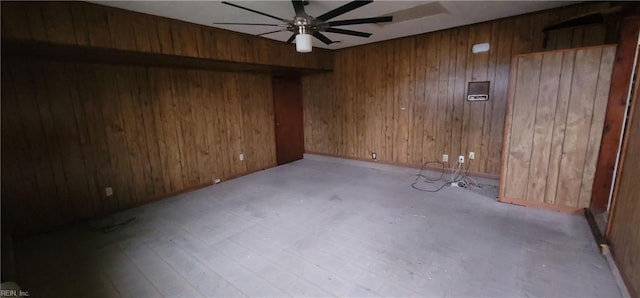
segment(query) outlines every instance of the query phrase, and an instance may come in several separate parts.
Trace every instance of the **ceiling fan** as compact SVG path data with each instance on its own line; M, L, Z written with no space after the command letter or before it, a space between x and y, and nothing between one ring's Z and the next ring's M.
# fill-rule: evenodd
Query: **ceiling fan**
M283 23L281 24L245 23L213 23L224 25L243 25L283 27L281 29L264 33L257 35L259 36L286 31L294 33L286 42L291 43L295 38L296 42L296 48L298 52L311 52L312 48L311 43L311 36L315 37L319 40L328 45L335 42L320 32L328 32L347 35L357 36L366 38L372 35L371 33L335 28L340 26L360 24L367 24L389 22L393 20L393 16L388 16L356 19L333 21L329 20L341 15L373 2L373 0L361 1L353 1L339 7L316 17L311 16L306 13L304 7L310 1L296 0L292 0L295 15L292 20L285 19L225 1L221 3L275 19Z

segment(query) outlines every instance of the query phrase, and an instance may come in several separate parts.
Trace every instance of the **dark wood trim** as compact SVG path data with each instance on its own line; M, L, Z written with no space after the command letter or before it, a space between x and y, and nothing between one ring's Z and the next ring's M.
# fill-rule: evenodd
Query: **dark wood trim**
M59 44L27 40L10 39L2 38L2 58L35 59L48 60L64 62L97 63L101 64L149 66L172 68L195 69L235 72L266 73L281 76L297 76L316 73L330 72L327 70L287 67L280 66L237 62L203 58L124 50L109 48L104 48Z
M590 227L592 233L600 249L601 253L606 253L607 249L608 251L608 246L606 238L603 236L597 224L594 216L590 208L584 208L584 214Z
M606 210L612 183L613 175L619 148L622 126L625 116L629 88L631 81L631 77L640 27L640 17L636 16L623 19L621 23L621 28L620 35L612 77L603 132L594 181L593 186L590 208L597 210Z

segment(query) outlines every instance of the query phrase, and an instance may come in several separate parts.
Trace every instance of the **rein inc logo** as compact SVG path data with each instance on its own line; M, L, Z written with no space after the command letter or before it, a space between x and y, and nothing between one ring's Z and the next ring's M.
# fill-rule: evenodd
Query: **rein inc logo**
M31 295L28 292L28 291L13 289L1 289L0 292L0 296L3 297L27 297Z

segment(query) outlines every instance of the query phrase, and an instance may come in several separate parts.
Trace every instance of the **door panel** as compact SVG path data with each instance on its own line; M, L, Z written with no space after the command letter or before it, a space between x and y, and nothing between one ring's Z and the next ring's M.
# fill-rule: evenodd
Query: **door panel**
M295 78L273 77L273 92L275 120L276 142L277 161L278 165L302 159L304 150L303 120L302 97L300 78Z

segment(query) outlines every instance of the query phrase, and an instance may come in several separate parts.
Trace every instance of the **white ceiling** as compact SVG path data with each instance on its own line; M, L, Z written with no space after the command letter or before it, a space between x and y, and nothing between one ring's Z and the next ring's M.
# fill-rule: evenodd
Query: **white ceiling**
M313 47L337 49L434 31L557 7L573 4L576 1L422 1L383 1L379 0L332 19L337 20L394 15L394 22L379 25L375 24L349 25L340 28L372 33L372 37L366 38L330 33L323 33L331 39L338 42L327 46L314 38ZM210 26L254 35L276 30L279 28L266 26L214 25L213 22L241 22L278 24L277 20L247 11L223 4L219 1L91 1L99 4ZM294 11L290 1L261 1L231 0L232 3L263 12L285 19L293 19ZM317 16L351 1L311 0L305 9L310 16ZM263 36L274 40L285 41L291 36L291 32L280 32ZM421 8L425 9L429 15L421 17Z

